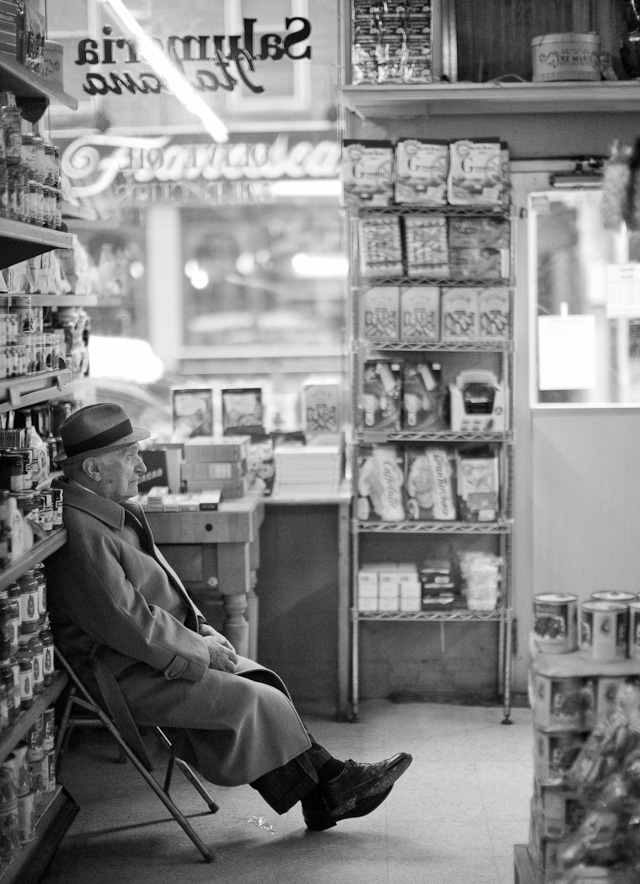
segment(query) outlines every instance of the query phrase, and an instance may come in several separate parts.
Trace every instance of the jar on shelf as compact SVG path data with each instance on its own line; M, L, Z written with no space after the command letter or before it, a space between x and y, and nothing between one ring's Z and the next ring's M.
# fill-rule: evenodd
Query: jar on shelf
M21 135L21 144L20 163L22 167L26 172L29 178L33 178L35 174L35 154L34 137L32 133L23 132Z
M21 129L22 121L22 116L20 110L17 106L10 106L4 105L1 110L3 124L5 148L5 159L8 164L19 164L21 160L22 142L22 133Z
M7 166L3 159L0 162L0 217L9 218L9 190Z
M46 616L44 625L40 633L40 637L43 644L43 676L45 685L50 685L53 681L55 668L54 645L53 633Z
M57 173L54 149L54 145L47 141L44 141L44 179L43 183L51 187L54 187L57 180Z
M21 699L19 669L19 663L14 653L8 658L0 662L0 675L4 669L10 674L12 686L13 700L13 707L17 718L21 709ZM16 641L16 649L18 644Z
M9 666L2 663L0 666L0 682L6 690L9 725L13 724L17 718L18 714L18 710L15 705L14 680L12 671Z
M33 670L34 674L33 681L33 687L34 695L42 693L44 686L44 671L43 667L44 663L43 659L44 651L44 647L38 633L35 633L29 641L29 647L33 654Z
M17 652L19 644L20 626L20 600L21 590L18 582L13 582L7 587L7 591L9 606L9 618L12 631L10 652L12 656Z
M35 179L30 178L28 182L27 197L26 222L36 225L42 226L43 222L43 192L42 185L38 183Z
M10 607L8 598L4 598L0 600L0 660L5 660L11 655L12 633L12 627L9 608Z
M25 635L29 637L38 630L39 624L38 598L39 588L38 582L34 570L30 569L20 576L17 581L20 588L20 642Z
M26 180L22 169L18 165L12 166L8 164L8 188L9 210L9 217L18 221L25 221L26 199L25 184Z
M34 135L33 139L34 151L34 178L41 184L43 184L45 180L45 146L44 139L38 135Z
M33 567L38 584L38 601L39 623L40 628L44 626L47 614L47 584L44 563L38 563Z
M18 662L19 670L21 707L27 709L31 707L33 703L33 654L28 645L30 639L30 635L20 635L19 648L15 656Z
M14 493L24 491L29 485L28 460L25 455L14 450L8 449L0 450L0 488Z

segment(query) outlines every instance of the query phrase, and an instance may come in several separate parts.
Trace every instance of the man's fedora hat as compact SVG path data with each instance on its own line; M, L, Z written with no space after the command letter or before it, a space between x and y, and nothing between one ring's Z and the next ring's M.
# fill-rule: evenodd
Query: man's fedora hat
M121 406L111 403L101 403L84 407L74 412L61 423L59 432L65 451L56 455L54 459L56 463L68 462L114 450L150 437L150 432L141 428L133 427L126 413Z

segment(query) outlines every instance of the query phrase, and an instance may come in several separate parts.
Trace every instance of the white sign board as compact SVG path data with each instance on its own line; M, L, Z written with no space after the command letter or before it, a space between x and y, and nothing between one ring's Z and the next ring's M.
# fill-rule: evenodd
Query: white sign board
M595 317L591 315L559 315L538 317L538 390L563 390L594 389L596 385L596 332Z

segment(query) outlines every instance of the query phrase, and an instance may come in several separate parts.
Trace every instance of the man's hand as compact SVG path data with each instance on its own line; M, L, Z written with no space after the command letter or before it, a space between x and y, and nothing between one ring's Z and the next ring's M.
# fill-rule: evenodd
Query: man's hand
M203 637L207 643L210 659L209 668L221 671L235 672L235 665L238 661L238 657L233 648L229 644L228 646L221 644L214 636L208 635Z
M200 626L200 635L207 637L213 637L223 646L235 652L235 648L230 643L225 636L206 623L202 623Z

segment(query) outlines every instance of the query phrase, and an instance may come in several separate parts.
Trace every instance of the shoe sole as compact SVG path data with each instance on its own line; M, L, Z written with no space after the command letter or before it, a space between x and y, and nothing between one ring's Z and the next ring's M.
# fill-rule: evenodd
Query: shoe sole
M333 818L343 817L356 807L357 802L376 795L387 790L399 779L412 763L412 756L402 752L395 764L388 769L383 777L372 780L370 787L362 791L361 786L358 790L358 793L351 798L347 798L343 803L336 807L329 807L330 813Z
M369 798L365 798L357 802L352 810L340 815L328 812L325 814L306 814L304 819L308 829L312 831L323 831L336 826L337 823L347 819L362 817L367 815L379 807L386 799L394 786L390 786L389 788L375 796Z

